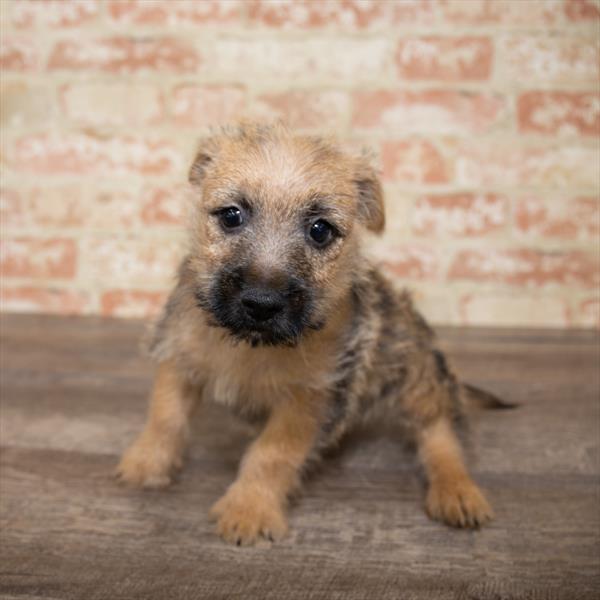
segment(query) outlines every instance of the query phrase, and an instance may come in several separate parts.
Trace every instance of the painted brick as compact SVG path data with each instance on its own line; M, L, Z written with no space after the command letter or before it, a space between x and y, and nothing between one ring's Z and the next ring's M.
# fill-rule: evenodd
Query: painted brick
M141 200L141 218L142 222L148 225L183 227L188 190L182 186L173 186L169 188L148 188L144 190Z
M570 325L568 307L564 299L551 295L523 296L474 293L463 296L459 302L459 312L461 324L473 326L547 327L566 327Z
M87 24L94 20L99 14L99 0L20 0L11 4L11 21L18 28L41 27L51 28L64 27L74 27Z
M176 87L172 93L172 114L176 123L188 126L209 127L219 124L225 124L240 118L246 105L246 91L244 87L239 85L197 85L187 84Z
M531 86L532 82L539 82L545 85L568 83L582 83L589 84L600 77L599 50L597 38L581 36L576 37L540 35L522 35L503 36L498 43L498 59L501 64L501 73L505 79L514 84Z
M3 127L19 127L45 124L56 116L56 106L54 94L49 87L38 85L33 85L23 82L0 82L0 122Z
M456 178L457 184L467 187L494 185L506 186L510 185L545 186L556 188L569 188L576 186L596 188L600 182L600 175L597 166L600 162L600 154L598 146L587 146L575 144L520 144L514 140L506 140L484 141L470 140L453 144Z
M258 97L251 110L253 117L269 121L280 119L295 128L331 129L333 127L342 127L348 121L350 110L350 99L348 94L342 91L335 91L297 91L278 93L263 94Z
M486 80L491 74L494 50L492 40L487 37L457 37L425 36L416 38L402 38L399 43L396 54L396 63L400 77L410 80L430 80L453 81Z
M16 189L2 187L0 190L0 227L4 228L9 227L16 227L23 226L26 222L27 215L21 193Z
M53 186L35 187L31 189L22 189L18 192L12 189L5 189L0 191L0 221L3 227L15 228L34 227L43 228L54 227L58 228L81 227L90 211L81 200L83 193L82 188L76 184L63 184L65 185Z
M48 64L49 70L70 70L91 72L95 71L117 73L157 72L168 73L195 73L200 65L200 57L192 45L180 39L170 38L147 38L113 37L105 39L95 39L83 41L67 40L59 41L53 48Z
M155 240L147 240L131 238L124 239L112 238L90 238L85 240L82 245L82 265L89 278L98 282L104 282L109 281L113 284L130 286L155 284L165 286L165 290L171 285L177 264L183 253L179 243L175 241Z
M0 287L0 306L2 311L21 313L43 313L69 315L89 312L89 299L86 293L76 290L59 289L44 287L23 286L19 287Z
M3 34L0 38L0 69L7 71L23 72L36 70L39 66L39 62L38 51L33 41L27 38L13 38Z
M500 119L506 106L505 99L495 94L462 92L447 90L419 91L415 92L378 90L378 91L356 92L353 97L353 107L352 124L356 127L375 130L410 132L428 132L440 134L463 134L482 133L490 130Z
M282 80L289 80L295 83L299 80L309 81L312 85L316 79L322 79L330 86L334 80L351 81L355 84L362 81L371 81L386 75L391 67L390 42L383 38L325 38L317 37L305 39L261 39L256 37L245 39L219 38L213 45L213 58L209 66L214 74L222 78L230 78L254 83L258 79L275 81L280 85Z
M120 317L125 318L140 317L149 318L158 315L166 299L166 292L158 292L138 290L111 290L102 294L101 299L101 314L105 316Z
M586 288L600 285L600 262L599 258L581 251L561 252L547 252L531 249L510 248L506 249L464 250L459 252L450 267L449 276L450 280L467 280L479 282L491 282L522 286L540 286L552 284Z
M404 0L400 2L391 2L387 0L373 0L366 2L359 0L340 0L336 2L315 2L311 0L286 0L275 2L268 0L251 0L248 4L248 11L250 22L277 29L283 29L335 27L347 30L358 30L390 27L403 23L430 24L434 22L435 16L433 3L429 0Z
M240 17L243 4L243 0L204 0L200 1L180 0L110 0L107 5L109 17L120 24L129 25L176 26L186 25L225 24L233 22Z
M131 137L112 137L102 138L91 134L45 133L24 136L18 139L9 153L9 162L16 169L46 174L60 173L121 175L135 173L146 175L161 175L171 173L179 167L181 157L177 150L167 141L154 141Z
M440 196L429 196L420 198L416 201L412 218L412 229L415 234L431 236L443 234L458 236L464 236L481 235L494 232L503 228L507 222L508 204L506 197L490 194L480 194L466 193Z
M383 142L381 152L384 178L391 181L421 184L436 184L450 181L451 175L451 168L439 150L431 143L425 140L417 139Z
M164 117L164 102L160 91L157 87L150 84L120 83L81 83L64 85L60 91L61 108L69 120L85 125L98 126L125 126L149 124L155 124Z
M561 23L563 12L563 0L527 0L523 1L517 0L440 0L438 4L442 19L450 26L455 25L495 25L508 26L512 25L529 26L541 25L548 26Z
M590 136L600 136L600 93L561 92L532 91L521 95L518 100L518 113L519 127L522 132L529 132L553 135L560 134L578 134Z
M575 325L583 327L600 329L600 298L590 298L582 301L578 304L576 313L573 320Z
M401 280L405 279L412 280L428 280L435 279L438 275L439 270L438 259L435 252L429 248L417 245L391 246L386 253L383 265L385 269L393 278Z
M27 193L27 211L31 224L40 227L53 227L62 228L83 226L89 210L80 199L84 193L81 186L74 184L53 187L47 186L34 188Z
M563 239L597 240L600 235L600 201L596 198L555 199L551 201L534 196L518 199L514 211L515 227L516 231L524 236Z
M0 275L7 277L32 277L71 278L75 275L77 259L77 249L74 240L64 239L24 238L6 238L0 242Z
M600 3L596 0L565 0L564 6L565 8L565 14L568 19L575 22L588 21L595 22L600 20Z

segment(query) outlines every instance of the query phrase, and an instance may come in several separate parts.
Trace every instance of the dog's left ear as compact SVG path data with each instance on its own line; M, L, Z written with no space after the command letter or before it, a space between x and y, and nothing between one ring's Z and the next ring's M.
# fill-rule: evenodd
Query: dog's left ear
M200 186L205 176L207 170L216 157L219 147L218 141L214 137L204 139L200 142L197 153L189 170L188 177L189 182L193 185Z
M369 230L379 234L383 232L385 225L385 212L383 196L383 188L375 170L362 159L357 166L355 179L354 181L358 191L358 209L359 217L363 223Z

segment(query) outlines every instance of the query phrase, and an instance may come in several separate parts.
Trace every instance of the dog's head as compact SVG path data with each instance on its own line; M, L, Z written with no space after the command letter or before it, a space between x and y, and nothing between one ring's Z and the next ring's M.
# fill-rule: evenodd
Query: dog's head
M384 228L384 212L381 186L375 173L365 160L348 156L331 144L316 138L292 135L281 126L245 125L203 141L190 170L195 216L192 223L192 249L191 264L196 276L196 294L199 304L208 314L212 323L225 328L236 338L257 345L294 345L305 331L322 327L350 288L351 278L358 256L358 231L362 226L379 233Z

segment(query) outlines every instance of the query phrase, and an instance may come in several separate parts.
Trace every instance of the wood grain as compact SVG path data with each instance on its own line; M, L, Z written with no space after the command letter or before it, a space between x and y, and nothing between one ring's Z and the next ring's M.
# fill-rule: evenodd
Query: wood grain
M427 520L422 509L424 489L413 459L393 430L360 432L308 479L303 493L291 510L289 537L274 547L240 548L228 546L215 536L206 513L235 475L238 460L254 430L214 406L197 417L190 462L175 486L164 492L137 492L117 486L111 475L119 455L143 422L152 369L136 351L143 324L130 321L9 315L0 319L1 408L0 523L0 597L25 599L234 598L296 599L597 598L600 591L600 347L597 334L583 331L441 330L441 342L464 377L522 404L518 410L478 414L474 474L494 504L497 517L490 527L477 532L455 531Z

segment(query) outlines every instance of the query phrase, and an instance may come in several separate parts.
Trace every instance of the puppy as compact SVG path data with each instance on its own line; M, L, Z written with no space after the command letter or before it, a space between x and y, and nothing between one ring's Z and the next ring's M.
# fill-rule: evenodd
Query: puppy
M365 229L379 234L384 228L384 208L381 185L375 172L364 159L348 156L331 143L314 137L296 136L281 126L243 125L204 140L188 174L194 195L190 250L180 266L177 283L156 326L149 350L158 365L146 427L118 465L118 476L128 484L151 488L168 486L174 472L182 466L191 410L200 400L224 403L244 414L265 414L266 424L241 461L237 479L212 509L219 534L228 542L247 545L262 537L276 541L286 534L286 499L298 485L303 466L339 442L352 427L371 416L402 421L413 435L428 482L425 508L430 517L456 527L478 527L492 518L492 510L465 467L456 428L464 420L468 395L475 391L457 380L435 343L434 334L412 304L408 293L397 294L385 277L362 256L360 241Z

